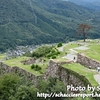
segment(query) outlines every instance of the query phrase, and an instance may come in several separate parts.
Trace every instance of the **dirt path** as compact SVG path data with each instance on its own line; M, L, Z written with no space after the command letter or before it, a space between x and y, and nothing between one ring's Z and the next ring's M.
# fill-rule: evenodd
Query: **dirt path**
M66 59L73 60L75 62L77 61L77 54L78 52L76 50L86 50L90 48L87 47L87 45L84 45L84 46L80 46L76 48L73 48L73 49L69 49L70 53L66 54L63 58L66 58ZM59 49L63 51L64 46L66 46L65 44L62 48ZM75 49L77 49L75 50ZM76 58L74 59L74 58Z
M83 45L85 46L81 46L73 49L81 50L85 50L90 49L86 46L88 45Z
M58 48L59 51L61 52L65 51L62 49L65 49L63 48L69 44L64 44L63 46Z
M94 75L94 78L98 83L100 86L100 71L99 74Z
M86 50L90 48L86 47L89 45L85 44L82 46L81 46L71 49L69 49L70 53L66 54L63 58L70 59L68 60L73 60L75 63L77 60L77 53L79 53L75 50ZM99 74L94 75L94 78L98 83L100 86L100 71ZM63 45L63 46L59 48L59 51L63 52L63 48L68 44ZM74 58L75 58L75 59L74 60Z

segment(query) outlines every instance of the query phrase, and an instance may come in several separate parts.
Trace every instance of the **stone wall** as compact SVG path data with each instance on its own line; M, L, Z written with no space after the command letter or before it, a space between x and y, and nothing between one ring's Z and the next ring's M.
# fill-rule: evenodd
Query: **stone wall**
M23 69L16 66L15 67L11 67L1 62L0 63L0 75L2 75L6 73L11 73L11 72L15 73L19 76L25 76L25 77L27 81L31 81L34 85L36 85L38 81L39 80L43 78L43 75L39 76L37 76Z
M90 67L91 65L91 68L95 68L100 67L100 62L90 58L82 54L78 53L77 58L77 62L87 67Z
M49 77L49 76L58 78L59 79L63 81L63 82L66 86L72 84L74 86L85 86L84 81L81 79L84 78L88 83L85 85L89 84L92 85L90 83L84 76L80 75L77 73L73 71L68 69L61 66L61 64L54 62L56 61L50 60L48 68L44 76L45 79L48 79ZM71 61L70 63L72 63Z
M23 61L20 62L24 64L27 65L35 63L35 59L34 58L30 58L30 59Z
M65 62L61 63L58 63L52 60L50 60L48 67L45 73L43 74L45 75L37 76L35 75L29 72L28 72L25 70L21 68L14 66L16 67L11 67L6 65L1 62L0 65L0 73L1 75L5 73L8 73L13 72L19 75L20 76L25 76L26 79L29 80L35 85L37 84L38 80L47 79L51 76L51 77L55 77L61 80L62 80L62 81L66 86L71 84L75 86L83 86L85 85L83 81L84 80L80 80L83 78L79 78L80 75L77 73L73 71L68 69L61 66L61 64L65 63ZM67 63L73 63L71 62L66 62ZM80 76L82 77L84 77L84 76ZM88 81L86 78L85 79ZM88 83L89 85L89 82Z

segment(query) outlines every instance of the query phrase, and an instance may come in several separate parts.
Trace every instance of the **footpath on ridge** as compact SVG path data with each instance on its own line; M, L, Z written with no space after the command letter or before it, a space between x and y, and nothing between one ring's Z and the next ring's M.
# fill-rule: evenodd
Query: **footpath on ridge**
M85 45L77 47L78 48L69 49L70 53L69 53L62 57L70 60L72 60L76 61L77 59L77 53L79 52L75 51L75 49L78 50L85 50L90 49L86 46L88 46L86 43ZM65 46L69 45L67 44L66 44L61 47L57 49L62 52L63 52ZM72 43L73 43L73 42L72 41ZM75 59L74 60L74 58L75 58Z

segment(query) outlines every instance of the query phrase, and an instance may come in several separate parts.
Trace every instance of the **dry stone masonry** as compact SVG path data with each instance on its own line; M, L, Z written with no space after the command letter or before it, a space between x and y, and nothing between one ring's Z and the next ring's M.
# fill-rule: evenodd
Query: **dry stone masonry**
M91 68L95 68L100 67L100 62L95 60L88 57L83 54L78 53L77 58L77 63L79 63L87 67L91 66Z
M48 68L44 76L45 79L48 79L51 75L51 77L55 77L63 81L63 82L66 86L72 84L75 86L84 86L84 82L81 80L82 79L76 76L82 76L77 73L68 69L61 66L61 64L54 62L56 61L50 60ZM90 84L88 80L83 76L81 77L85 78L88 82L88 84ZM67 63L69 63L68 61ZM71 61L70 63L72 63Z
M66 63L73 63L71 62L66 62L58 63L53 60L50 60L48 67L46 71L43 75L39 76L37 76L29 72L28 72L25 70L21 68L14 66L16 67L11 67L1 62L0 63L0 75L5 74L3 73L8 73L13 72L19 75L20 76L25 76L26 80L30 80L35 86L37 84L38 80L47 79L51 76L51 77L55 77L61 80L62 80L62 81L66 86L71 84L75 86L85 86L84 81L80 79L83 79L78 77L81 76L77 73L61 66L61 64ZM87 81L89 84L90 84L88 80L84 77Z
M1 62L0 63L0 75L2 75L6 73L13 73L11 72L15 73L20 76L25 76L26 80L29 81L31 81L35 86L37 84L38 80L42 79L43 78L42 74L41 76L37 76L23 69L16 66L15 67L11 67Z

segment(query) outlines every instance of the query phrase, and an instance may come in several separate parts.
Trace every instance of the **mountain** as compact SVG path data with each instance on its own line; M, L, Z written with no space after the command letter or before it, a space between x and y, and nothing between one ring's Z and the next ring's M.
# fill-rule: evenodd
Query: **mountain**
M67 1L74 2L76 4L81 5L88 8L96 11L100 11L100 0L69 0Z
M92 38L96 38L100 37L99 30L98 31L100 19L100 13L94 12L93 11L77 5L68 1L56 0L8 0L3 0L1 1L0 2L0 51L4 51L9 48L13 48L17 45L29 45L36 44L49 43L62 42L69 41L77 39L76 37L76 33L78 25L81 23L86 23L91 25L95 27L95 29L90 32L92 33L88 36Z

